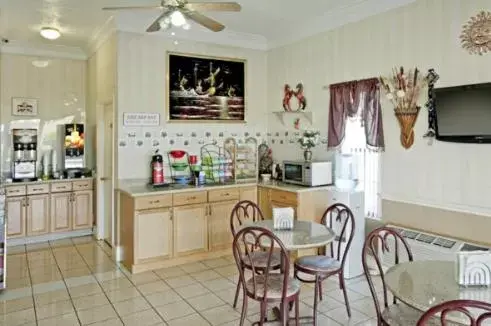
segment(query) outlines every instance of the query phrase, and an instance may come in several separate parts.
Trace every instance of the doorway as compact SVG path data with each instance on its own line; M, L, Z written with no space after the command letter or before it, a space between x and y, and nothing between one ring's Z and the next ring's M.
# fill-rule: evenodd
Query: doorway
M114 109L113 102L109 102L98 107L97 132L97 194L97 238L104 241L113 248L114 242L114 215L114 131Z

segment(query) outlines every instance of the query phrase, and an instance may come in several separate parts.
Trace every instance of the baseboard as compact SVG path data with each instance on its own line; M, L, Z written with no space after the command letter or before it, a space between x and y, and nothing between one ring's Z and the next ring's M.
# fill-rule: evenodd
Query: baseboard
M90 229L88 229L73 231L56 233L52 233L43 235L28 237L11 239L7 239L7 247L22 245L29 244L33 244L43 242L58 240L69 238L85 236L89 235L93 235L93 231L91 227Z

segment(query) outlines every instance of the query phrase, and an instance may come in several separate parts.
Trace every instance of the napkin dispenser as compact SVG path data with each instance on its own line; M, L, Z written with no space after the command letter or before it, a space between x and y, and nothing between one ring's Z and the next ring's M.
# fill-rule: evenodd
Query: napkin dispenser
M294 223L294 209L291 207L286 207L282 208L273 208L273 221L274 229L277 230L289 230L293 229Z

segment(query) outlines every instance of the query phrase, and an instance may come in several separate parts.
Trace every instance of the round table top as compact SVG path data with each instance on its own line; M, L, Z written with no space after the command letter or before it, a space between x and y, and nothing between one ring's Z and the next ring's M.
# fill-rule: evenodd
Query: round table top
M476 300L487 302L491 302L491 288L483 287L461 287L457 282L455 275L455 262L443 261L417 261L402 263L389 268L385 274L385 280L388 288L395 296L403 302L421 311L426 311L432 306L446 301L459 299Z
M275 230L273 224L273 220L256 221L253 225L265 228L274 233L283 243L286 249L291 251L305 249L316 248L324 246L332 242L336 236L333 230L322 224L309 221L294 221L294 228L291 230Z

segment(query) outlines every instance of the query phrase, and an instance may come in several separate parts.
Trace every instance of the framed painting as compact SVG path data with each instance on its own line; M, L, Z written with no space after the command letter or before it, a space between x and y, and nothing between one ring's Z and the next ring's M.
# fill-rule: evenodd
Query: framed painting
M15 116L37 116L38 112L38 99L13 97L12 100L12 115Z
M246 105L246 61L238 59L213 57L168 52L167 57L167 121L172 122L228 122L245 123Z

